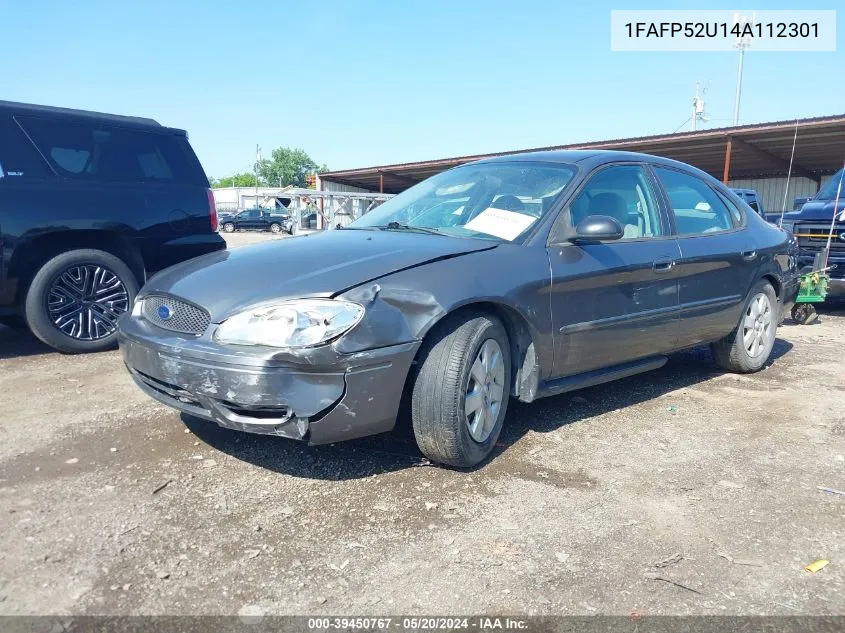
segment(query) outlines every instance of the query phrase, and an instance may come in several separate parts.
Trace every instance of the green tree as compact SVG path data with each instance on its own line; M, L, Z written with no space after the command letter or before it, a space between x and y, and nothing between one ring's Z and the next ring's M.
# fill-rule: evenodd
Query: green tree
M226 187L256 187L256 179L255 174L247 172L243 172L220 178L210 178L210 183L213 188Z
M320 173L328 170L325 165L318 165L304 150L281 147L272 151L271 158L262 160L258 168L259 180L268 186L283 186L306 187L306 176L310 173Z

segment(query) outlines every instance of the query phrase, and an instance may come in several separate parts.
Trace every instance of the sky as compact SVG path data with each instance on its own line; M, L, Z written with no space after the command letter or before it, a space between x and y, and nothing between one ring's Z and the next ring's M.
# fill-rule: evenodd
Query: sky
M720 127L732 124L738 56L736 52L676 53L611 52L609 32L611 8L702 9L700 2L649 3L469 0L379 0L295 2L284 0L106 0L0 0L0 99L151 117L165 125L187 129L193 146L210 177L251 169L257 143L266 157L275 146L300 147L333 170L661 133L687 128L696 81L707 87L705 102L711 121L703 127ZM823 53L747 52L745 59L740 122L751 123L844 113L845 101L845 9L837 14L838 51ZM803 2L766 2L765 9L801 9ZM755 9L714 1L707 9ZM836 9L838 3L821 1L811 9Z

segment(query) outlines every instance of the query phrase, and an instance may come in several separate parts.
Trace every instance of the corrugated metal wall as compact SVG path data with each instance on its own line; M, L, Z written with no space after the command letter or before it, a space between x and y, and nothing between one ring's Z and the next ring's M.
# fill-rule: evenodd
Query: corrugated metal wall
M319 189L323 191L332 192L343 192L366 193L374 193L367 189L347 185L327 180L320 179L320 184Z
M728 185L733 188L754 189L762 200L766 212L772 213L781 211L787 179L784 177L779 178L763 178L730 180ZM806 197L815 195L819 188L814 181L804 177L791 177L789 181L789 192L787 196L786 211L792 210L793 199L797 197ZM823 176L821 180L822 185L832 176Z

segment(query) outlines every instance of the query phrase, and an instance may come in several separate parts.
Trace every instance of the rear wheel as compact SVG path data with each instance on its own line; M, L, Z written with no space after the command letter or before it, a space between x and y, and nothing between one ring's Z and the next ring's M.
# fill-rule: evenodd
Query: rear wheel
M25 303L25 317L30 329L40 340L62 352L69 353L95 352L113 348L117 342L117 319L130 309L138 290L138 284L132 272L124 262L112 254L93 249L82 249L65 252L54 257L44 264L34 277L27 292Z
M502 428L508 405L510 378L510 351L507 334L497 318L485 314L470 314L448 319L439 325L427 337L419 358L419 371L414 381L411 396L411 417L415 438L422 452L433 461L457 467L471 467L481 462L491 454Z
M752 289L747 299L738 327L725 338L712 344L711 348L716 364L729 371L741 373L752 373L760 370L768 360L774 345L779 318L777 297L771 284L766 281L759 281Z

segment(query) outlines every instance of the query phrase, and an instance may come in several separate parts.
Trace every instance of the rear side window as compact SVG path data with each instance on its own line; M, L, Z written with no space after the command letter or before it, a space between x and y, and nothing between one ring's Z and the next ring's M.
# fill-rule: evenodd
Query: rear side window
M678 235L697 235L729 230L734 227L732 215L726 204L714 190L705 182L697 177L673 170L657 167L653 170L665 189L674 213Z
M184 138L174 134L149 132L84 122L72 122L32 117L20 117L18 121L31 137L43 155L59 175L70 178L119 182L174 182L195 184L205 186L206 181Z
M0 178L9 181L36 178L55 177L30 141L11 117L0 115Z

